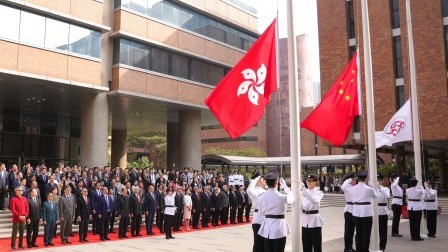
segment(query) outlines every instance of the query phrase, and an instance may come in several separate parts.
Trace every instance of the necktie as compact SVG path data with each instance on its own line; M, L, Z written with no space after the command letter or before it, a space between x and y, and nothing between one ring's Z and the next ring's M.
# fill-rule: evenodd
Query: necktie
M107 195L106 198L106 204L107 202L108 212L109 210L109 199Z
M140 203L140 199L139 195L137 195L138 203Z
M87 197L84 196L84 199L87 206L88 204L88 202Z
M50 202L51 209L53 210L53 204L54 203Z
M34 198L33 197L33 202L36 203L36 199Z
M70 201L69 197L66 196L66 201L69 207L71 207Z

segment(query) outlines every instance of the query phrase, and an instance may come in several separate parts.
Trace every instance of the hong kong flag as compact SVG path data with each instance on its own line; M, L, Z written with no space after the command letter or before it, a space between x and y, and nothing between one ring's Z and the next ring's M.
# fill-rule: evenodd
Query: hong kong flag
M231 137L233 139L239 136L251 128L263 116L265 108L270 100L270 95L277 90L277 41L276 22L276 18L272 23L257 40L246 54L218 84L211 94L206 98L205 103Z

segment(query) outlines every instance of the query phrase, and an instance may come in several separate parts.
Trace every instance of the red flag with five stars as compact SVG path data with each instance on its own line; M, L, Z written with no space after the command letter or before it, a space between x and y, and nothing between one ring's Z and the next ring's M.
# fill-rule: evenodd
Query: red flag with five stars
M301 127L307 129L336 146L342 145L346 140L352 126L355 116L359 115L361 111L358 94L358 71L357 56L358 52L355 52L349 64L325 96L321 102L301 124Z

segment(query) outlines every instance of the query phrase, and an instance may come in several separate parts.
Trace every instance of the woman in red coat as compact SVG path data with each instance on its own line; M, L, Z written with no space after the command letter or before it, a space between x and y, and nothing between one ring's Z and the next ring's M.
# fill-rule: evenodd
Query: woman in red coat
M26 219L29 213L28 203L27 198L22 196L23 191L22 187L15 187L15 196L11 199L10 204L10 209L12 213L13 217L12 222L13 222L13 226L11 240L11 249L15 250L15 243L17 235L17 231L19 231L19 242L18 247L23 249L23 236Z

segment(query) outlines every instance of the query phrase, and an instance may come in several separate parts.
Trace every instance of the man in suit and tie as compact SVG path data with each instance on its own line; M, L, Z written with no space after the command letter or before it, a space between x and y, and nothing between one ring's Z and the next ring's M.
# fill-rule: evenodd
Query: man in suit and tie
M250 218L249 216L252 205L252 201L247 192L247 189L245 192L243 189L243 193L245 201L245 220L246 222L250 222Z
M17 165L15 164L14 164L10 166L10 170L8 173L8 182L9 192L10 200L15 194L15 189L18 185L17 180L18 182L18 174L19 174Z
M36 178L36 182L38 183L40 191L43 192L44 192L42 199L42 202L44 202L47 200L46 197L47 193L51 192L51 190L49 191L47 191L45 187L48 182L49 178L48 177L46 168L45 167L41 169L41 175L38 175Z
M98 232L99 228L99 223L100 221L98 217L99 214L100 204L99 204L102 193L101 188L101 184L99 183L98 182L95 186L95 191L94 189L91 193L91 200L92 204L91 205L93 216L92 225L92 229L93 235L96 235Z
M48 177L48 182L45 184L43 188L44 188L44 195L48 195L48 193L52 192L53 188L57 188L57 184L55 182L55 176L53 175L49 176L46 176L47 179Z
M177 189L177 193L175 196L175 204L176 210L174 220L174 231L181 231L180 228L181 224L182 226L183 213L183 209L184 207L183 202L183 198L184 196L183 191L181 187L178 187Z
M104 241L105 240L111 240L108 236L109 227L111 214L112 214L114 206L114 204L110 197L108 193L108 188L106 187L102 187L103 194L100 198L100 200L97 205L99 206L98 211L98 217L100 221L99 226L99 230L100 240Z
M29 191L33 189L37 190L36 191L36 199L40 201L41 201L41 195L40 191L38 187L38 185L36 181L32 181L31 183L31 187L30 187ZM28 194L28 198L31 198L30 194L29 196Z
M238 200L237 195L236 188L237 187L233 186L231 187L231 191L229 195L230 211L230 222L231 224L235 224L236 222L236 212L238 208Z
M51 246L55 246L52 242L53 236L55 232L56 227L56 223L58 216L58 211L57 206L54 202L54 196L51 192L47 196L47 201L43 203L42 210L42 216L44 228L44 245L46 246L50 245Z
M81 196L77 198L77 203L76 214L79 225L79 242L88 242L87 237L89 220L92 218L91 203L88 197L88 190L84 187L81 192Z
M37 200L36 196L37 192L35 189L31 189L29 193L30 195L30 199L28 199L28 203L29 213L27 217L27 236L26 234L27 247L30 248L35 247L39 247L36 245L36 241L38 234L39 228L39 224L41 217L41 202Z
M132 237L142 236L140 233L142 217L143 212L142 209L142 200L140 196L139 190L141 190L139 188L135 188L130 200L130 212L132 220L131 221L131 233Z
M212 219L212 226L219 226L218 222L220 213L221 205L220 201L219 200L219 189L220 188L216 187L214 189L213 187L213 192L211 197L211 201Z
M199 229L198 224L199 224L199 220L202 209L202 204L200 195L199 190L197 187L194 187L194 192L191 197L192 197L192 207L193 219L192 223L193 229Z
M118 197L117 202L117 209L116 209L119 219L120 219L119 224L119 228L118 235L119 233L119 238L128 238L126 235L128 224L129 226L130 214L129 208L130 206L130 198L127 194L127 191L125 187L121 188L121 193Z
M8 172L6 171L6 167L4 163L0 163L0 210L5 210L4 204L4 200L6 196L6 193L8 189L9 185Z
M21 177L20 180L20 182L18 186L22 188L23 192L22 196L28 199L29 195L29 190L27 186L26 185L27 181L26 178ZM19 178L20 176L21 172L20 174L19 172Z
M70 235L72 231L72 224L74 220L75 212L75 208L76 204L74 198L71 193L71 189L68 185L64 189L64 195L60 197L60 199L58 204L58 208L60 220L60 226L61 244L72 244L69 240Z
M204 191L201 196L202 206L202 226L203 228L207 228L209 227L208 225L210 220L211 202L210 186L205 186L204 189Z
M165 195L165 189L163 185L161 184L158 185L158 189L156 192L157 205L156 208L157 213L156 218L156 223L161 233L164 233L164 227L163 223L164 221L164 217L165 199L164 201Z
M237 217L238 223L242 223L244 222L243 219L244 207L245 209L246 202L245 200L243 187L239 187L239 192L235 195L237 195L238 209L238 215Z
M222 191L219 194L219 201L221 205L221 209L220 216L221 225L226 225L228 224L229 208L230 203L229 200L229 196L228 192L227 185L223 185L222 187Z
M114 224L115 222L116 210L117 196L113 188L110 188L109 191L109 195L111 202L112 200L113 206L114 206L112 210L110 219L109 224L109 233L115 233L113 229Z
M147 235L154 235L153 231L152 230L154 219L157 207L157 197L155 193L154 192L154 186L150 185L149 187L148 185L148 192L145 196L145 220Z

